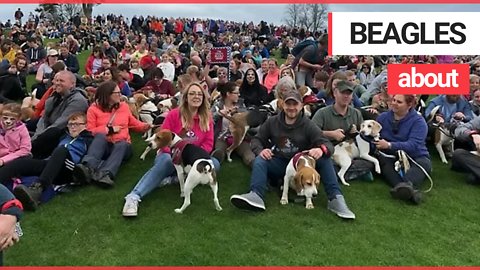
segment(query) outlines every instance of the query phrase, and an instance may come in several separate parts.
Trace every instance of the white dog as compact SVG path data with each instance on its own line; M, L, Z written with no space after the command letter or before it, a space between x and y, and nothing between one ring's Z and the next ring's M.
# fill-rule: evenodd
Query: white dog
M182 213L191 204L190 196L194 188L199 184L209 184L213 192L214 198L215 210L222 211L217 195L218 191L218 184L213 163L209 154L200 147L183 140L176 134L168 130L164 129L155 133L153 139L151 140L152 148L161 148L169 146L172 152L172 160L176 170L180 185L181 197L184 197L184 202L181 208L175 209L175 213Z
M319 173L315 169L315 159L309 155L305 152L300 152L295 155L289 162L286 169L286 173L284 177L283 194L280 203L284 205L288 203L288 191L290 187L296 190L297 194L301 196L304 195L306 198L306 209L313 209L312 197L317 194L317 187L320 182L320 177Z
M373 120L366 120L361 125L360 133L355 137L355 141L345 141L335 146L335 150L333 156L332 155L334 161L340 168L338 175L342 184L349 186L344 177L354 158L361 158L373 162L375 166L375 170L379 175L381 172L379 161L374 157L369 155L370 147L373 142L379 140L381 125L377 122Z

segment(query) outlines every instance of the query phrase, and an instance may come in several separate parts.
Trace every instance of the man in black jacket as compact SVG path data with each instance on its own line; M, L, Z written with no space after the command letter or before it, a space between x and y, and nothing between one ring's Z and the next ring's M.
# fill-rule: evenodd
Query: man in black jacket
M345 219L355 219L355 215L348 207L340 189L331 158L334 150L332 143L324 137L321 130L302 113L303 103L300 93L294 88L285 93L284 104L284 110L279 114L270 118L263 124L251 143L252 149L257 156L253 164L253 168L251 177L250 192L242 195L232 195L231 200L232 204L241 209L256 211L265 211L264 201L268 178L276 185L283 183L283 178L285 174L287 165L292 157L299 152L306 151L316 160L316 169L321 176L321 180L329 201L327 208L338 216ZM281 183L277 182L281 178Z
M60 47L60 54L58 60L59 60L63 61L68 70L72 72L73 73L78 73L79 71L79 63L77 58L76 55L70 53L66 44L62 44Z
M123 79L127 81L128 85L135 90L138 90L142 88L145 84L146 83L140 75L134 74L130 72L130 69L127 64L120 64L118 67L119 72Z

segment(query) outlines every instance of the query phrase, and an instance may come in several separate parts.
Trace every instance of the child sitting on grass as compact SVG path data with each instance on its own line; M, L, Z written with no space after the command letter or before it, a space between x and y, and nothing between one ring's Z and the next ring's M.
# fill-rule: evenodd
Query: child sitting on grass
M4 166L14 160L31 155L31 141L28 130L25 125L21 120L21 105L14 103L9 103L4 105L1 111L0 132L0 170L4 170Z
M43 197L42 196L43 191L54 186L66 188L72 183L72 172L75 165L79 163L82 158L86 153L89 146L93 138L92 134L86 130L86 115L82 111L71 115L68 119L68 130L61 140L59 144L48 159L42 160L27 158L13 162L8 167L8 172L0 173L0 179L3 183L14 177L29 176L39 176L37 180L30 186L20 184L14 187L13 191L18 200L20 200L24 206L25 210L35 210ZM78 185L84 183L74 183Z

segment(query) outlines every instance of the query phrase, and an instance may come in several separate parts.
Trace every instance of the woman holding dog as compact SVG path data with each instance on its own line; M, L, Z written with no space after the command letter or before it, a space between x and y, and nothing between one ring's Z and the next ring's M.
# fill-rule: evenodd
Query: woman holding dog
M222 116L234 112L241 112L246 110L243 99L239 98L240 93L237 86L232 81L225 84L219 84L217 88L220 92L221 98L216 101L212 108L214 124L214 132L216 140L215 143L215 150L211 154L221 162L225 159L225 150L233 143L233 134L230 133L229 129L230 121ZM247 137L234 151L241 157L244 164L251 167L252 163L255 158L255 156L250 147L249 140Z
M429 154L426 144L426 138L428 130L427 124L424 118L415 111L416 99L414 95L394 95L391 102L389 111L383 113L378 116L377 121L381 124L382 128L380 133L382 139L375 143L377 149L382 152L377 157L380 163L382 174L385 180L392 188L390 192L394 198L419 204L422 199L422 194L419 189L426 177L426 172L430 173L432 168ZM395 162L399 159L399 151L405 151L410 167L406 172L403 168L397 171Z
M209 153L213 150L214 136L213 120L209 108L209 103L202 86L198 83L194 82L187 86L181 100L181 106L169 112L162 125L162 129L167 129L177 134L185 140L189 140L193 144L199 146ZM150 170L146 172L130 193L125 198L126 201L123 208L122 215L126 217L132 217L137 216L138 209L138 205L142 198L152 191L157 187L171 183L172 178L176 172L174 167L169 149L160 149L157 153L153 166ZM212 157L216 171L218 171L220 167L219 161Z

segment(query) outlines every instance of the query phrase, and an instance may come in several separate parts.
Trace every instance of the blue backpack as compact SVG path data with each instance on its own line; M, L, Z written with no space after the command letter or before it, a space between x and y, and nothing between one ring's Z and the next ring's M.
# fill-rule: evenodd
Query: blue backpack
M313 40L311 40L307 39L307 40L302 41L297 44L293 49L292 47L291 54L296 57L298 55L307 47L311 45L314 45L317 49L318 45L317 41Z

